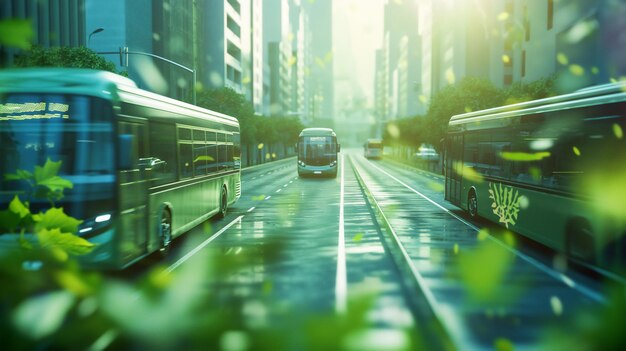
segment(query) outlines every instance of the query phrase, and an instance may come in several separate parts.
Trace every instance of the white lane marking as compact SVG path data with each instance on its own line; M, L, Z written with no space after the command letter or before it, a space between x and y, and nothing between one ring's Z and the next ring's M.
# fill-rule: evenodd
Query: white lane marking
M337 313L342 314L346 313L347 299L347 284L346 261L345 241L344 224L344 189L345 185L344 172L344 158L342 153L341 162L341 176L340 195L339 222L338 245L337 262L336 285L335 292L336 298L335 309Z
M488 238L504 248L508 250L535 267L553 278L562 282L576 291L597 302L605 304L607 303L605 297L585 287L575 283L571 278L560 272L554 270L540 262L507 245L490 235L488 235ZM421 193L389 173L370 162L373 167L431 203L445 212L476 231L480 230L479 228L463 219Z
M177 261L166 269L168 273L174 270L198 252L216 238L231 227L231 226L240 221L245 216L241 215L235 219L227 225L207 239L191 251Z
M279 193L282 189L283 188L276 190L276 193Z
M282 187L287 187L289 185L287 184L286 184Z
M252 207L247 211L248 213L253 211L255 208L256 207Z
M271 198L271 196L267 196L264 200L267 200Z

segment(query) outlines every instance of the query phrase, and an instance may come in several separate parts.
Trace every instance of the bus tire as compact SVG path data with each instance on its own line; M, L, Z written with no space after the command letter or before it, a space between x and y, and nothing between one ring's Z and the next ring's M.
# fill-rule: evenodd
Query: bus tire
M170 211L165 208L162 212L159 224L159 239L160 243L158 253L160 257L166 257L170 250L170 246L172 239L172 227L171 225L172 221L172 217Z
M226 217L228 202L227 191L225 186L223 186L221 192L220 198L220 202L218 214L217 213L218 218L224 218Z
M593 237L594 237L592 228L589 222L585 218L577 217L569 221L566 227L565 238L565 252L567 256L585 261L589 263L594 263L596 258Z
M470 217L470 218L475 219L478 217L478 206L477 197L476 193L474 189L471 189L468 195L468 210L467 210Z

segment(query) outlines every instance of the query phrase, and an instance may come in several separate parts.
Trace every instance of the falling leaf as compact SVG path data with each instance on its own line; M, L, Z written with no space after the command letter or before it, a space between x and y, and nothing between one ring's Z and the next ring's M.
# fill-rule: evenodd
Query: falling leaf
M259 143L257 147L259 150L263 149L264 145L263 143Z
M574 153L576 156L580 156L581 155L581 151L575 146L573 146L573 149L572 147Z
M488 238L489 234L488 230L486 229L482 229L478 232L477 237L477 239L480 241L482 241Z
M500 155L503 159L512 161L525 162L534 161L538 161L551 156L551 152L547 152L542 152L531 153L519 152L501 152Z
M565 66L566 65L569 63L569 59L568 58L565 54L561 53L558 53L557 55L557 59L558 63Z
M387 125L387 131L390 135L392 138L396 139L400 137L400 130L396 124L391 123Z
M618 140L623 138L623 131L620 125L615 123L615 124L612 125L613 130L614 134Z
M502 54L502 59L503 63L508 64L511 62L510 56L505 54L503 56Z
M500 12L502 13L498 14L497 18L499 21L503 21L507 20L510 16L508 12Z
M453 248L454 254L458 254L459 252L459 247L458 243L455 243Z
M453 70L451 69L453 68L448 68L446 71L445 75L446 77L446 81L451 85L453 85L455 82L455 75Z
M364 235L362 234L364 233L360 233L356 234L353 238L352 241L356 242L360 242L362 239Z
M550 303L553 313L557 316L558 316L562 315L563 311L563 306L561 301L558 297L554 296L553 295L550 299Z
M569 66L569 69L571 73L577 76L581 76L585 74L585 70L582 66L575 64L573 64Z

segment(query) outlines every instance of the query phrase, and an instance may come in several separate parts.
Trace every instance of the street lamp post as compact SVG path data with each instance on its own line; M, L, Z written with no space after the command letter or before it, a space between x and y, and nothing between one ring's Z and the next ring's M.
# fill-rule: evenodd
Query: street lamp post
M147 56L161 60L178 67L191 73L193 77L192 91L193 95L193 104L196 105L196 81L197 79L196 74L196 70L183 65L176 62L154 54L150 53L134 51L129 51L127 47L120 47L120 52L97 52L97 54L120 54L120 66L128 66L128 59L124 59L124 57L130 54Z
M101 27L96 29L89 34L88 39L87 47L89 48L90 46L90 42L91 38L93 35L101 32L105 30Z

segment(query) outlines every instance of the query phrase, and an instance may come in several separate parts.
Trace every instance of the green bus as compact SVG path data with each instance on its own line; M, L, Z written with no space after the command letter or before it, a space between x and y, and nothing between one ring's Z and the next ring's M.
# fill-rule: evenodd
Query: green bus
M299 176L318 176L328 175L332 177L337 177L338 161L337 153L340 151L340 146L337 142L336 132L329 128L306 128L301 131L296 145L297 153L297 170Z
M454 116L450 119L445 144L445 199L469 212L470 217L481 217L494 222L578 260L591 264L597 268L623 272L626 251L626 141L623 134L626 129L626 83L615 83L588 88L558 96Z
M368 159L381 159L383 155L383 143L382 139L377 139L369 138L364 144L364 157Z
M225 216L228 207L241 196L240 147L240 129L236 118L201 108L140 89L129 79L109 72L81 69L33 68L0 71L0 174L14 174L18 170L32 170L48 161L60 162L59 176L70 181L74 185L55 206L63 208L67 214L82 221L77 234L96 245L92 252L78 258L85 266L100 269L122 269L154 252L166 253L173 239L213 216ZM26 183L2 178L0 182L0 209L6 209L14 194L27 194ZM34 198L29 200L31 212L51 206L48 201ZM0 232L0 244L5 246L16 243L15 234Z

